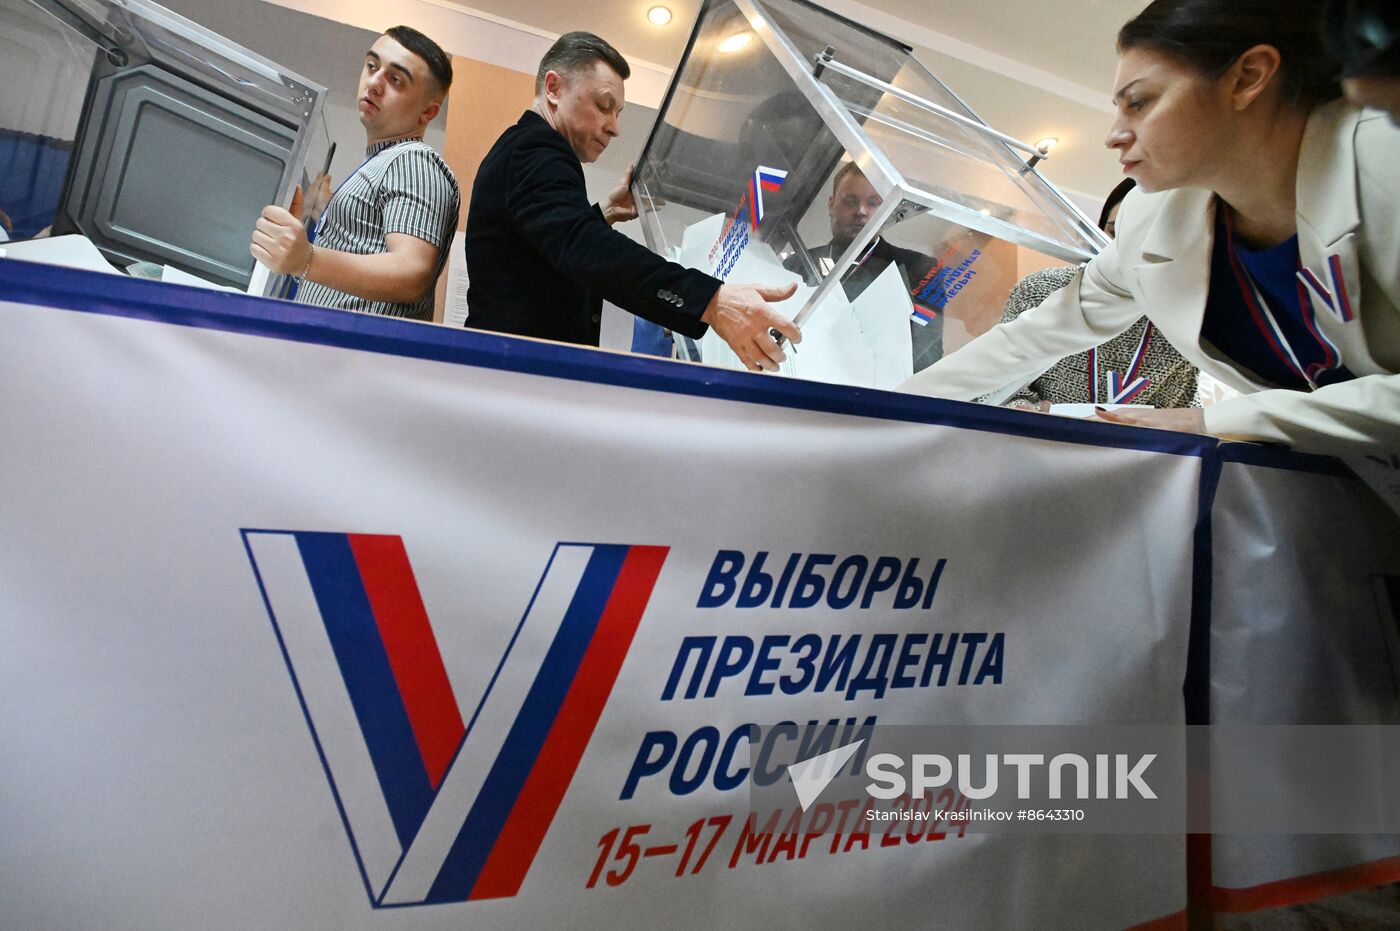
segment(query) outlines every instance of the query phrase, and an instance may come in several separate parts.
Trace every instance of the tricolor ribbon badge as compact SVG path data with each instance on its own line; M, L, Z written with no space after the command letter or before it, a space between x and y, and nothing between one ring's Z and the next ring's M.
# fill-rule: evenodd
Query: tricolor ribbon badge
M1313 303L1320 303L1344 324L1354 320L1354 312L1342 270L1340 256L1330 255L1325 266L1329 281L1325 285L1312 270L1302 266L1296 274Z
M480 694L458 702L400 536L265 530L243 530L244 543L373 907L450 903L515 896L526 878L597 725L669 551L667 547L557 543L507 649Z
M1106 372L1108 395L1107 403L1116 404L1129 404L1151 386L1151 380L1139 374L1144 364L1147 351L1154 334L1154 325L1148 322L1131 360L1126 374L1111 370ZM1098 350L1096 346L1089 351L1091 387L1095 402L1098 401L1097 371L1098 365Z
M1124 374L1110 370L1107 374L1109 397L1108 403L1115 404L1126 404L1130 403L1150 387L1151 381L1145 377L1138 377L1131 380L1125 380Z
M756 168L750 184L750 200L752 207L750 218L752 229L757 230L764 217L764 208L763 191L769 191L775 192L781 189L785 182L787 175L786 171L761 165Z

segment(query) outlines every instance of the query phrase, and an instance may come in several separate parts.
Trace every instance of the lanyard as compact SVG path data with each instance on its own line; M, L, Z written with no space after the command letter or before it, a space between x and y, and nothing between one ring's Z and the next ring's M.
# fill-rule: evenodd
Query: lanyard
M338 185L327 202L321 213L321 217L328 217L331 206L341 189L358 175L361 170L372 160L382 152L387 150L387 148L375 152L367 157L363 162Z
M863 266L875 249L881 238L877 235L870 245L848 270L846 274L848 278ZM829 274L834 268L834 257L830 252L835 250L829 250L829 255L819 261L828 267L824 269L819 269L825 274Z
M856 261L851 270L853 271L862 267L872 254L881 238L877 235L865 251Z
M1295 281L1302 321L1310 334L1323 351L1323 362L1304 367L1269 306L1264 294L1237 254L1233 232L1233 222L1230 214L1227 210L1224 215L1228 258L1242 296L1253 321L1276 356L1308 385L1311 391L1318 388L1316 377L1321 372L1336 368L1340 361L1340 355L1336 347L1319 331L1314 318L1313 307L1300 277ZM1299 272L1303 271L1299 257Z
M1149 321L1145 328L1144 333L1132 358L1126 374L1110 370L1105 373L1108 390L1108 404L1129 404L1152 385L1151 379L1139 376L1154 330L1153 324ZM1088 373L1093 403L1103 403L1099 389L1099 361L1098 346L1088 350Z

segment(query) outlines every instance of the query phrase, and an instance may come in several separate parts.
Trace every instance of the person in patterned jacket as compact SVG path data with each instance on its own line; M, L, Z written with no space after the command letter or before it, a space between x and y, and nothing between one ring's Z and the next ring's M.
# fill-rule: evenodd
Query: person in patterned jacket
M1005 402L1005 406L1046 411L1052 403L1133 403L1162 408L1197 407L1198 371L1152 328L1144 316L1123 333L1092 350L1063 359ZM1077 267L1057 267L1034 272L1016 285L1009 297L999 323L1007 323L1046 300L1053 293L1069 285L1082 270ZM1130 177L1114 188L1105 201L1099 221L1100 228L1112 238L1118 206L1136 183Z

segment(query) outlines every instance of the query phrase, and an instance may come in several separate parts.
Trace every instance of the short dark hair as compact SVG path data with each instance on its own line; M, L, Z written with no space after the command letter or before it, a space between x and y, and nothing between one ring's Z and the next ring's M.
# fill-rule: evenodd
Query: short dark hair
M432 77L440 86L444 94L449 90L453 79L453 72L450 58L437 43L419 31L404 25L397 25L386 30L383 34L393 39L409 51L421 58L426 64Z
M864 173L854 161L849 161L842 164L833 177L832 193L833 198L836 195L841 185L846 178L853 174L858 174L860 177L865 178Z
M1105 232L1110 213L1123 201L1126 196L1136 185L1135 179L1125 177L1110 193L1104 202L1098 222L1098 228Z
M1139 47L1160 52L1212 78L1221 76L1250 47L1267 44L1278 50L1281 56L1280 77L1285 100L1297 106L1310 107L1342 95L1334 64L1325 55L1318 32L1324 0L1155 0L1119 30L1117 45L1120 52Z
M604 39L590 32L574 31L560 36L544 55L539 64L535 82L536 96L543 91L545 75L552 70L568 76L598 61L606 62L624 81L630 77L630 66L620 53Z

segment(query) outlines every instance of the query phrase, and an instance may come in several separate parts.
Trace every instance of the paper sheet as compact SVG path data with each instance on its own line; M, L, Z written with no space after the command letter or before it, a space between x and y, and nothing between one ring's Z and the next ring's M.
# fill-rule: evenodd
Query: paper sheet
M467 317L468 309L467 304L468 280L462 231L456 231L449 250L449 258L447 266L447 282L444 309L444 324L451 327L462 328Z
M724 226L726 214L715 214L705 219L691 225L683 232L680 247L680 263L700 270L713 271L713 266L708 259L709 250L715 245Z
M1057 403L1050 406L1049 413L1056 415L1082 419L1093 417L1097 408L1110 411L1122 409L1151 409L1153 405L1133 404L1118 404L1106 403L1096 405L1092 403Z
M204 288L214 290L219 290L237 293L244 293L239 289L214 283L172 266L167 265L162 268L161 280L164 282Z
M852 311L866 343L872 351L874 368L873 387L892 390L913 375L910 319L913 309L904 281L896 265L891 264L851 303Z
M793 356L793 374L800 378L861 387L870 387L875 381L875 359L873 350L867 343L850 305L838 287L813 312L803 329L803 339Z
M94 244L83 235L73 234L62 236L7 243L5 249L7 258L113 274L123 274L107 262Z
M813 312L803 330L803 340L795 347L785 347L787 358L779 373L811 380L865 387L894 388L912 375L912 345L908 317L913 310L897 267L891 266L867 287L853 307L840 287L834 289ZM726 279L728 283L780 287L798 283L794 297L774 304L775 309L791 318L796 316L816 290L803 284L799 275L783 267L781 259L766 242L751 241L737 260ZM722 231L726 216L717 213L685 229L676 258L683 265L713 272L709 254ZM704 363L737 371L745 368L735 354L712 329L698 343Z

